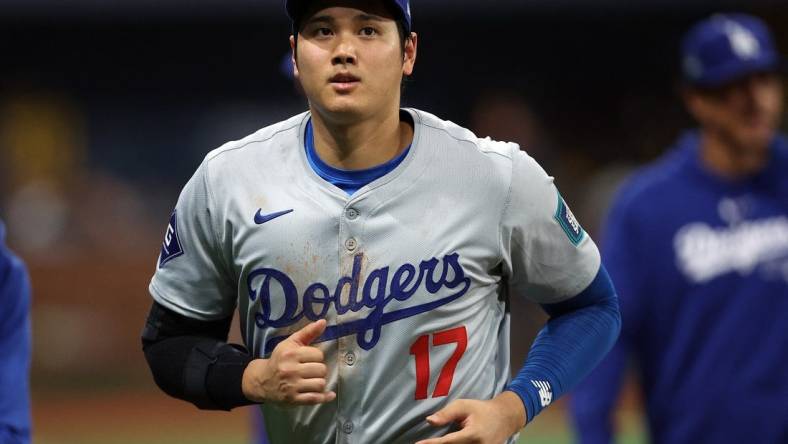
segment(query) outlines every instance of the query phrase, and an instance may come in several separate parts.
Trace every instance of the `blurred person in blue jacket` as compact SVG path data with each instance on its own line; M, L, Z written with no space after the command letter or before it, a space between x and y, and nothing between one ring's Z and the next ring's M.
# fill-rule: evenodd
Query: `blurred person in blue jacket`
M0 314L0 349L4 351L0 364L0 444L27 444L31 442L31 426L28 377L29 371L31 344L30 307L30 287L28 275L23 264L5 245L5 227L0 220Z
M574 393L571 407L581 443L609 443L613 438L612 417L627 362L634 361L642 388L651 443L788 443L788 142L777 132L783 108L783 89L779 73L785 65L765 24L756 18L742 14L716 15L695 25L685 36L682 47L685 105L700 127L683 135L669 152L624 183L606 222L602 256L619 292L623 330L616 347Z

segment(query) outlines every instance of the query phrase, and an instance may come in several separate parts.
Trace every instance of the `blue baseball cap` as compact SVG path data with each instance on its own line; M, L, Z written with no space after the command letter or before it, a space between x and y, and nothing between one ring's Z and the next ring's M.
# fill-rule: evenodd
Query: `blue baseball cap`
M717 14L698 23L691 28L684 37L682 45L682 68L684 80L690 85L701 87L715 87L724 85L751 74L762 72L772 72L778 70L783 62L777 51L771 34L767 26L758 18L744 14Z
M410 33L412 28L412 18L409 0L389 0L386 2L393 7L398 16L398 20L402 22L405 27L406 33ZM294 26L295 27L297 22L305 11L311 1L309 0L286 0L286 11ZM295 33L297 30L293 30Z

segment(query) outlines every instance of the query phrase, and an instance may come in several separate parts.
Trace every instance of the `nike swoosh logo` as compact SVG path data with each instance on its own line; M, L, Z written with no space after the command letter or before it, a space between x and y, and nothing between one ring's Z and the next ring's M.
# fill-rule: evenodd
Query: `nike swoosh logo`
M278 212L265 215L262 214L262 209L258 209L257 213L255 214L254 221L257 225L263 224L279 217L295 211L292 209Z

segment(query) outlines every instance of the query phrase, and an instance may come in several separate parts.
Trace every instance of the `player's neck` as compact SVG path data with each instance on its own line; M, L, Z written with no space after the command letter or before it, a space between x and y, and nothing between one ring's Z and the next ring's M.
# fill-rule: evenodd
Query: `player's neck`
M348 170L361 170L382 164L392 159L402 152L411 143L413 136L413 129L408 122L400 121L399 108L395 112L358 121L351 124L336 123L324 118L317 112L312 112L312 123L314 131L314 143L315 149L321 160L333 167Z
M762 170L768 161L768 147L760 150L740 146L732 140L717 132L706 130L701 132L701 160L705 167L721 177L732 179L742 178L756 173Z

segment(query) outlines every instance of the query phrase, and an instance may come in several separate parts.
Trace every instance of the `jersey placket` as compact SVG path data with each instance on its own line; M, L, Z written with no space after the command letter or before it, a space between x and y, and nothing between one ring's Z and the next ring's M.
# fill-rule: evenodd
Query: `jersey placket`
M337 443L351 443L362 442L361 417L361 404L360 389L364 384L360 350L355 333L337 338L337 386ZM339 232L339 253L340 275L351 279L344 282L339 301L342 307L348 307L361 299L363 282L363 242L362 235L363 215L351 199L345 206L340 217ZM344 313L337 313L337 324L342 324L363 318L364 312L350 309L343 309Z

